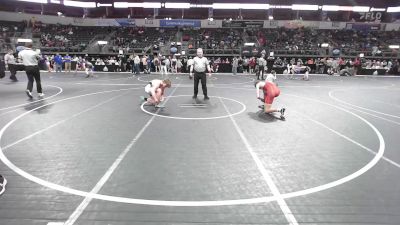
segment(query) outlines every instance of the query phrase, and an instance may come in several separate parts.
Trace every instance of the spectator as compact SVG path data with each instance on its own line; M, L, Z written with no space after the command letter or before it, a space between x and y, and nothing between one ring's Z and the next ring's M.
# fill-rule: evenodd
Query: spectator
M70 58L69 54L66 54L63 59L63 60L65 63L65 71L67 72L71 72L71 56Z
M128 64L130 67L131 73L134 73L135 71L134 64L135 66L134 61L134 55L130 55L129 59L128 60Z
M77 73L79 66L79 58L75 55L72 59L72 65L75 65L75 73Z
M167 64L169 61L164 55L161 60L161 73L162 77L164 75L168 75Z
M165 64L167 71L171 71L171 62L170 57L165 57Z
M159 57L154 57L153 63L155 67L155 71L156 73L161 72L160 64L160 60Z
M182 65L182 61L183 60L179 59L177 61L177 73L181 73L182 71L183 63Z
M256 64L256 58L254 57L252 57L249 62L249 74L250 74L254 73Z
M246 73L249 71L249 59L245 57L243 59L243 72Z
M11 73L10 78L12 81L16 82L19 80L16 77L17 70L16 65L16 61L14 56L14 52L11 48L8 52L4 57L5 66L10 72Z
M236 75L237 74L238 64L238 58L236 57L234 57L232 61L232 71L233 75Z
M140 74L140 59L139 55L136 55L134 58L134 66L135 74Z
M144 55L142 58L142 60L143 70L145 74L149 74L150 73L149 70L148 63L147 59L148 59L147 55Z
M58 52L54 58L54 64L56 68L55 71L56 69L56 73L58 72L62 72L63 59L62 58L59 54Z
M173 73L177 73L177 60L175 54L171 60L171 72Z

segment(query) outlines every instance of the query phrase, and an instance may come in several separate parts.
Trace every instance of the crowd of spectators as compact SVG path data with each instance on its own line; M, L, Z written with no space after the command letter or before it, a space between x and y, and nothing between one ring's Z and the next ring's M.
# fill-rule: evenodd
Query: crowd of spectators
M213 73L223 72L227 72L235 74L242 73L251 75L259 72L259 66L263 66L266 72L270 72L274 70L279 73L289 74L292 68L300 68L308 67L310 73L335 75L353 75L362 74L363 70L370 70L376 72L382 69L384 74L400 74L400 61L393 59L381 59L383 60L360 58L334 58L330 57L322 58L300 58L262 57L243 57L235 56L233 57L208 57L209 63ZM129 55L107 56L90 57L86 56L74 56L55 54L57 55L44 55L42 61L48 71L54 71L59 72L63 71L70 72L72 67L72 71L85 70L85 62L88 61L94 65L95 71L100 71L107 72L111 71L116 72L129 71L136 74L155 72L160 72L164 74L173 73L187 73L190 67L193 63L192 57L171 55L164 56L160 55L150 55L146 54L142 55L136 54Z
M393 51L393 49L389 49L389 45L400 43L400 31L357 31L352 29L338 30L320 30L308 28L289 29L285 28L279 28L277 29L263 29L257 32L257 39L260 46L274 50L298 51L301 55L310 52L318 52L322 48L321 44L326 43L330 45L326 48L334 54L341 54L350 56L352 53L356 54L359 52L368 52L368 55L375 56L381 56L383 51Z
M68 25L54 24L45 24L40 22L36 22L34 27L32 31L34 37L39 37L42 49L53 51L79 52L84 50L88 45L90 41L97 35L102 35L105 37L113 29L106 27L85 27Z
M188 47L190 49L198 48L211 49L237 49L241 47L244 43L242 36L242 29L199 29L185 28L183 31L183 35L182 39L189 42Z
M212 49L217 54L218 50L237 49L242 48L247 40L256 40L256 46L274 51L307 55L314 55L353 56L357 56L361 52L367 52L366 56L381 56L385 53L397 52L396 48L390 50L389 45L400 43L400 31L359 31L351 29L337 30L325 30L306 28L289 29L285 28L270 29L260 28L226 28L222 29L170 28L121 27L85 27L56 24L45 24L37 20L32 26L33 37L39 37L41 46L46 50L55 51L79 52L86 48L93 37L97 35L111 35L110 48L111 52L117 53L122 50L126 53L134 53L131 49L158 48L172 41L186 41L188 50L197 48ZM9 40L10 32L22 31L26 28L27 24L23 22L1 22L0 27L1 34L0 41L3 45ZM320 45L326 42L329 46L324 48ZM178 33L182 33L178 40L176 38Z
M110 47L110 50L115 53L119 52L121 49L125 53L134 53L133 49L151 49L158 50L160 46L164 46L168 42L172 40L175 36L177 31L173 29L153 28L137 27L122 27L118 28L114 28L114 33L111 38L112 47Z
M19 36L24 30L26 26L26 22L14 22L4 21L0 21L0 47L3 51L7 51L12 48L11 38L14 37Z

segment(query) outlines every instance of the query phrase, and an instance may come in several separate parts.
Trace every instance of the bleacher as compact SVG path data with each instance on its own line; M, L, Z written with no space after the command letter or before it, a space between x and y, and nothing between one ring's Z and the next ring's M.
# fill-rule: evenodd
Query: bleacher
M112 29L113 28L107 27L84 27L61 25L57 25L41 24L38 28L33 31L33 37L40 38L41 46L41 50L44 52L81 52L86 49L92 39L95 37L107 36Z
M121 28L116 28L115 32L111 39L112 46L108 47L110 52L117 53L119 49L124 49L126 53L142 53L143 49L150 48L155 45L160 46L164 45L169 41L173 39L176 34L176 30L174 29L145 28L141 27L140 28L126 27Z

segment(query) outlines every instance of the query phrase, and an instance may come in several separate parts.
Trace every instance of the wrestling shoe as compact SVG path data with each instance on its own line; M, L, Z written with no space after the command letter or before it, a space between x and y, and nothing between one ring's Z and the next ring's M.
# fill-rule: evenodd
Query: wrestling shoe
M0 176L0 195L1 195L5 192L6 184L7 184L7 180L1 175Z
M285 110L285 108L281 108L283 109L279 109L281 110L279 111L281 114L281 116L284 116Z
M148 101L147 100L147 98L143 96L140 96L140 99L144 102Z
M32 99L33 97L30 91L28 90L26 90L26 93L29 98Z

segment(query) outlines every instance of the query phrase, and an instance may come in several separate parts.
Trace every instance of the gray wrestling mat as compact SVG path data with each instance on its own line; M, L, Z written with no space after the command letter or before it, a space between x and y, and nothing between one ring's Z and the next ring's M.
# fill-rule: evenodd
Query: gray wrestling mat
M0 81L0 171L8 180L7 190L0 198L0 225L59 225L63 224L90 225L128 225L250 224L335 225L398 224L400 220L400 151L400 77L346 77L310 76L310 81L288 80L278 75L278 84L282 94L274 100L273 107L286 107L286 121L279 120L278 115L264 115L258 107L259 103L255 96L254 76L222 74L208 79L209 101L204 101L200 84L198 100L193 100L193 81L186 75L169 74L173 86L166 91L165 109L157 109L141 105L139 96L144 95L144 86L152 79L161 78L158 74L133 76L129 74L102 73L93 78L85 79L85 73L69 74L42 73L45 99L38 99L34 90L34 99L29 101L24 92L26 85L25 73L18 72L19 83L8 82L8 75Z

